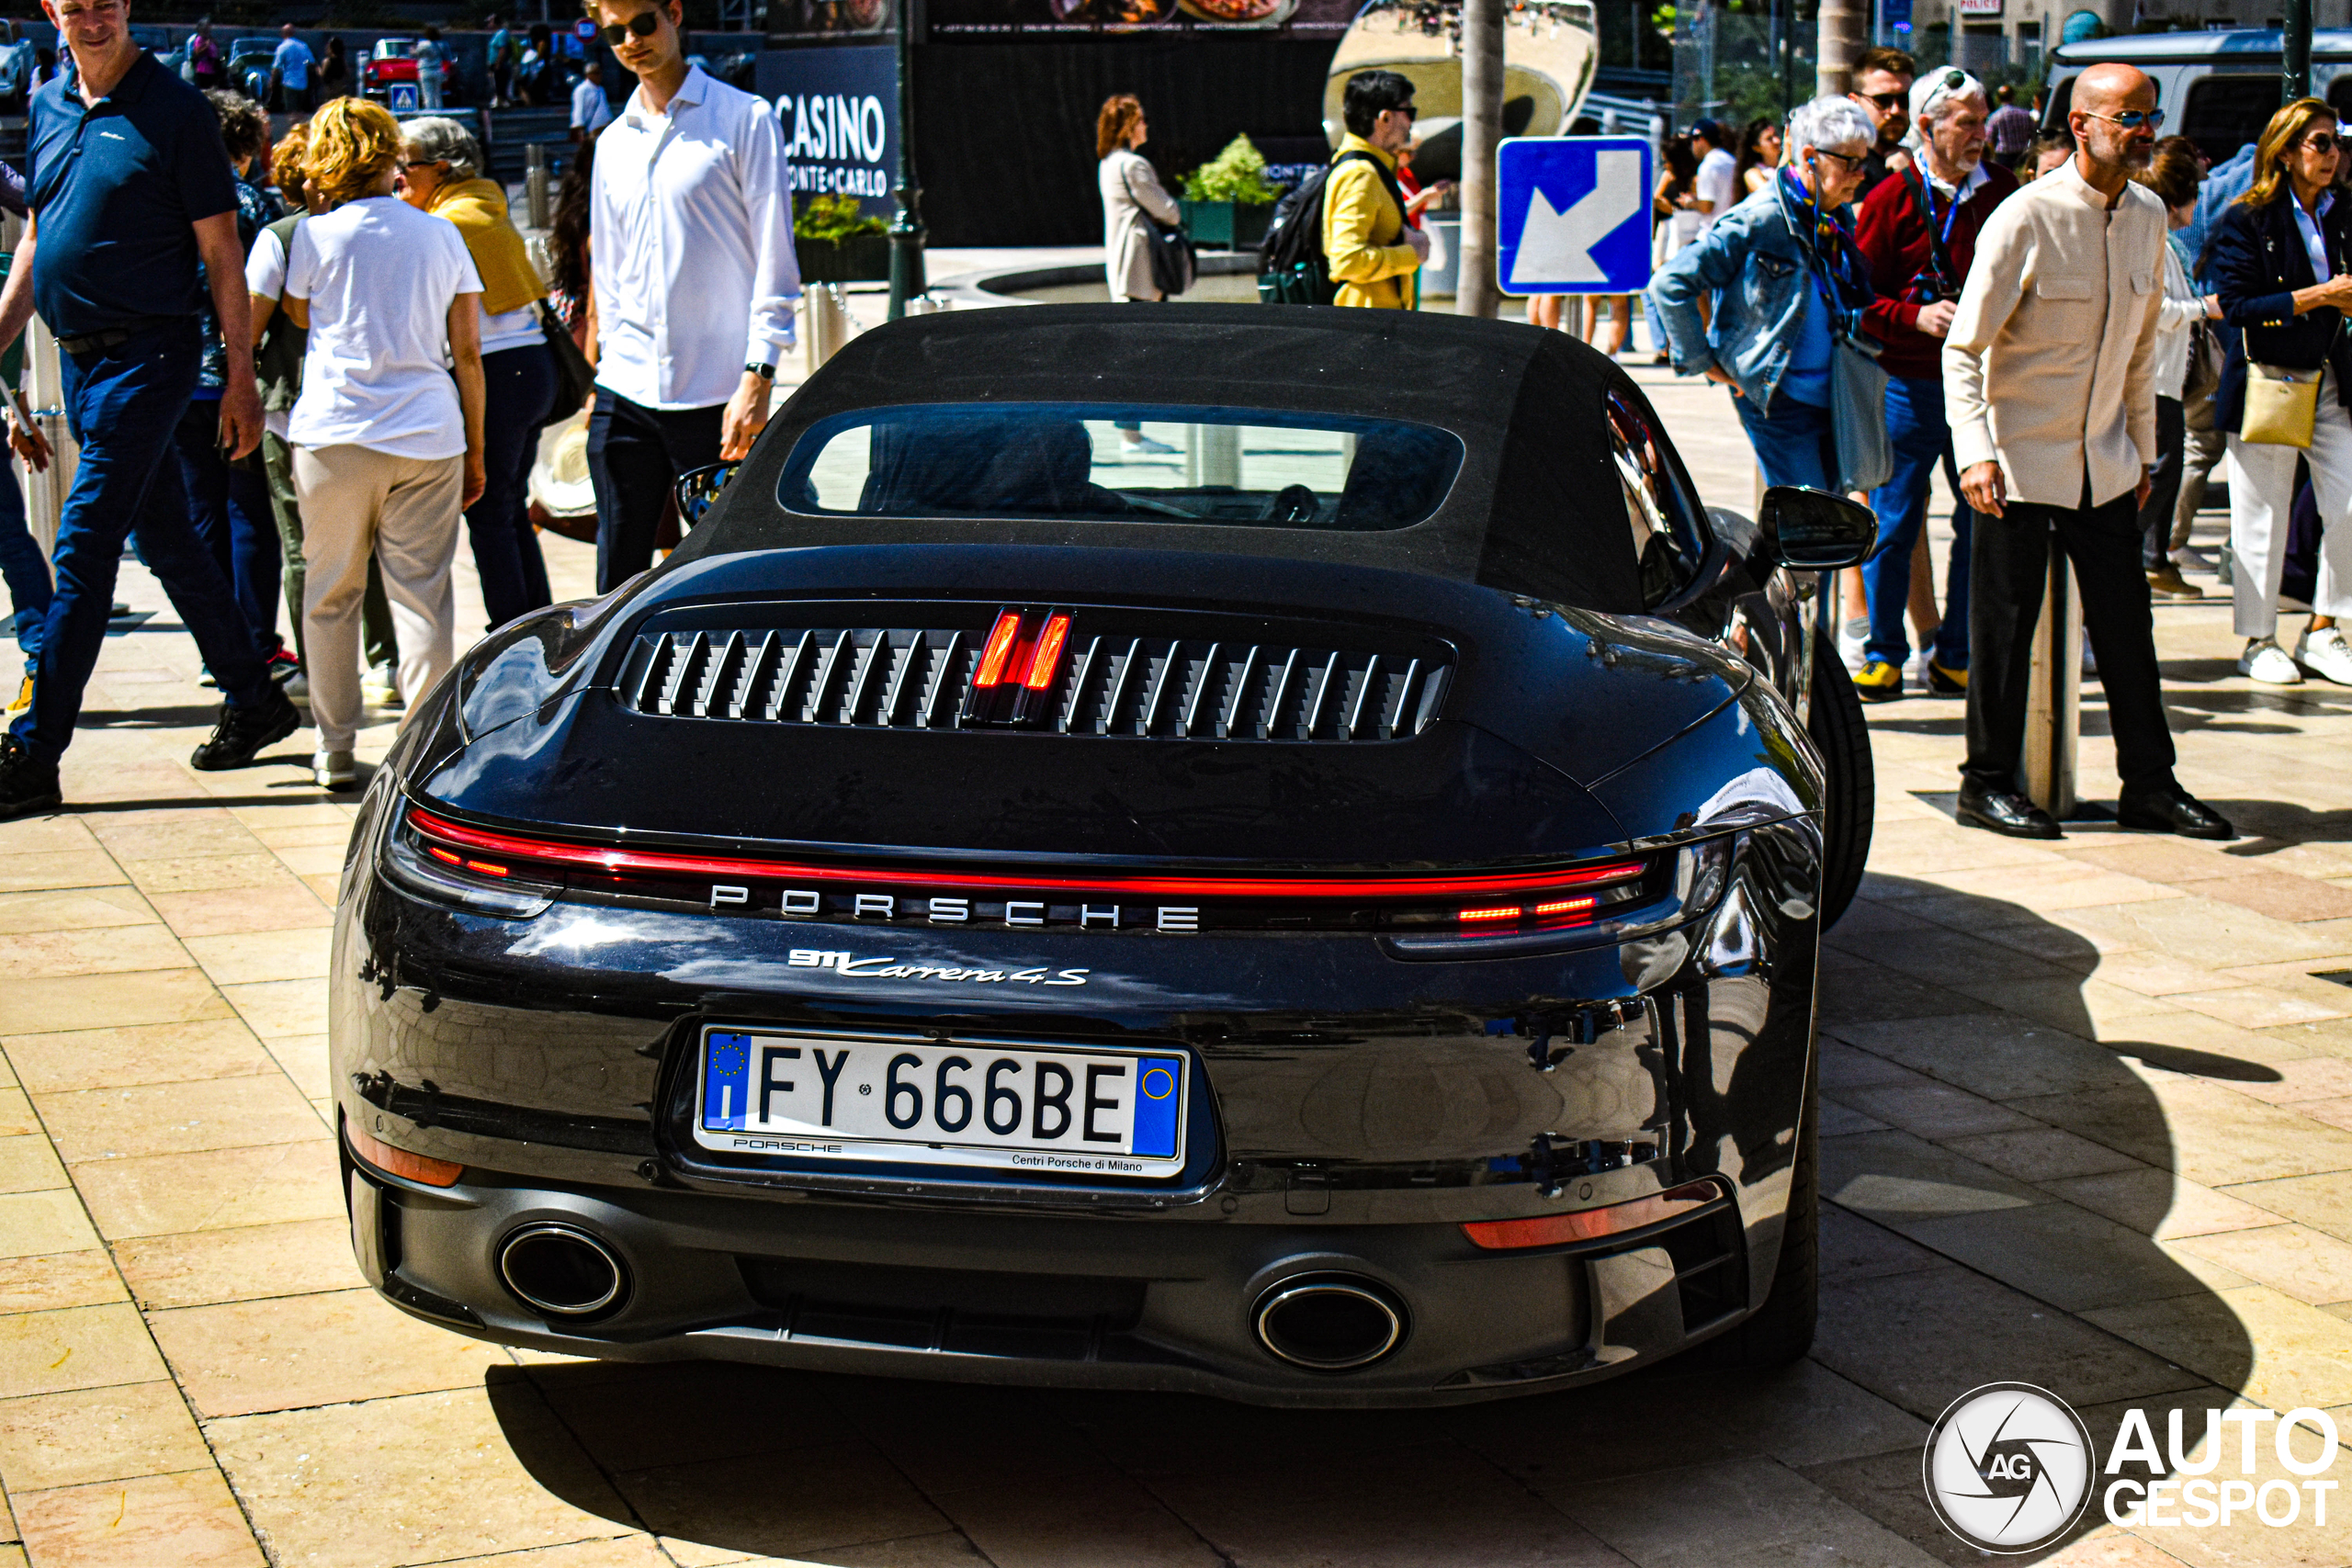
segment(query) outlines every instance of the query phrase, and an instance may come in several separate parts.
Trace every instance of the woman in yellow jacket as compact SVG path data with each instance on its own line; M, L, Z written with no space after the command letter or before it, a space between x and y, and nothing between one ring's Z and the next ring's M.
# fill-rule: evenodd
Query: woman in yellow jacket
M433 116L402 122L402 172L398 194L410 204L457 226L482 282L481 350L485 387L484 434L485 490L465 517L491 627L552 603L545 565L527 511L527 479L540 428L554 412L559 373L541 321L540 305L548 291L508 214L504 189L485 176L481 150L472 134L453 119Z
M1343 91L1343 116L1347 130L1325 187L1322 239L1329 276L1339 286L1335 304L1402 310L1414 304L1415 276L1429 257L1430 241L1422 231L1407 226L1403 208L1391 190L1397 153L1409 143L1415 115L1412 83L1396 72L1367 71L1350 77Z

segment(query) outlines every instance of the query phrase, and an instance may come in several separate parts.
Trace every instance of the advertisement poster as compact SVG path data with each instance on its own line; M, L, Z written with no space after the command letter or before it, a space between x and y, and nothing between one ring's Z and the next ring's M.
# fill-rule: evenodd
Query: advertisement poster
M769 0L766 14L766 29L773 42L782 44L831 37L888 36L893 26L893 0Z
M1056 37L1120 35L1146 38L1177 32L1241 31L1302 39L1329 38L1336 42L1352 18L1362 0L927 0L928 35L938 41L973 41L991 38L1039 41Z
M754 91L774 102L786 138L796 193L846 194L859 197L866 213L888 217L897 212L891 189L898 139L895 49L887 45L764 51L758 55Z

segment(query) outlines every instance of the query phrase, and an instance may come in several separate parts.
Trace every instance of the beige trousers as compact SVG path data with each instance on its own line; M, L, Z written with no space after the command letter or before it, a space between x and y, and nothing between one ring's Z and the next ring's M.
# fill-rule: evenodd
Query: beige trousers
M406 721L454 661L455 605L452 570L461 515L463 458L423 459L398 457L354 444L293 450L293 476L305 525L304 637L312 716L321 751L349 751L363 712L359 676L359 626L370 555L378 560L392 613Z

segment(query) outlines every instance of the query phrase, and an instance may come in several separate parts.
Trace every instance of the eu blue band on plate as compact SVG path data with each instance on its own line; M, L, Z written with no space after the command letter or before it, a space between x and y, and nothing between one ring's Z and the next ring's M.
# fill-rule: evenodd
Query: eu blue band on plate
M704 1086L703 1125L712 1131L743 1131L750 1093L751 1038L745 1034L712 1032L707 1036Z
M1173 1056L1145 1056L1138 1060L1131 1153L1138 1156L1171 1157L1176 1154L1182 1102L1182 1058Z

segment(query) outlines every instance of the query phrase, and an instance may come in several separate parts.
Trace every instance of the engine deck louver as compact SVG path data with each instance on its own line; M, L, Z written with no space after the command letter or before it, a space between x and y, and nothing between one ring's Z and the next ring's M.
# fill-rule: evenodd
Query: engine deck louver
M1367 742L1410 738L1435 719L1451 671L1439 660L1391 653L1159 637L1076 636L1053 681L1043 731L1078 736L1280 741ZM956 729L981 654L982 633L896 627L673 631L638 637L613 688L622 705L639 714L672 717L907 729Z

